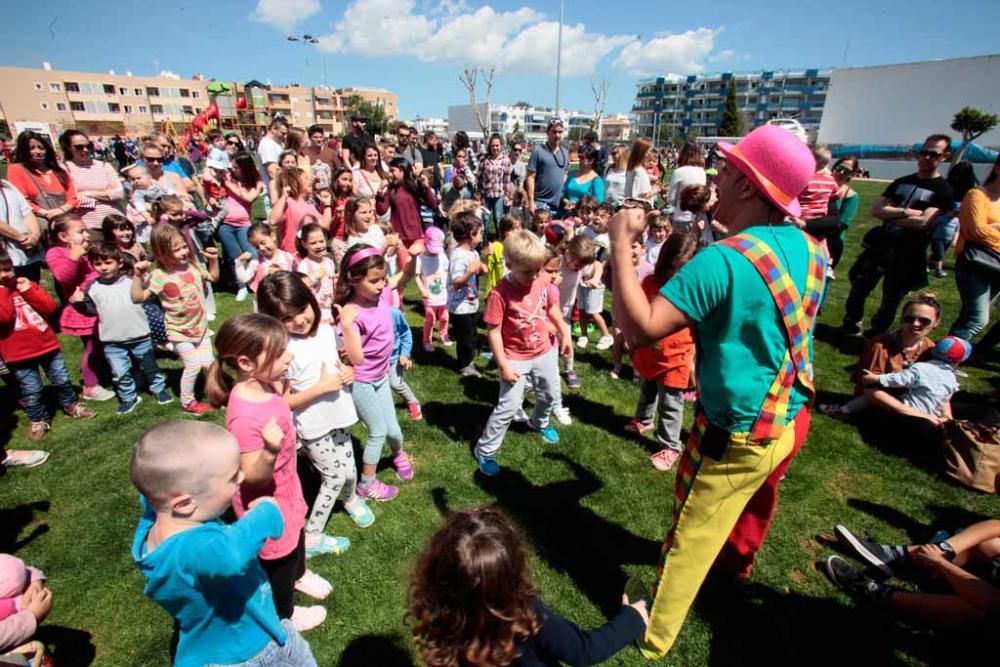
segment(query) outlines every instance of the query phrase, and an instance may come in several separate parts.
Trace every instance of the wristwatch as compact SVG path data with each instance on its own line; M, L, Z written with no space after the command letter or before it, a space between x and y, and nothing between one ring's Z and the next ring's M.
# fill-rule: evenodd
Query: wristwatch
M951 544L946 541L940 541L936 545L943 553L945 559L949 561L953 561L957 554Z

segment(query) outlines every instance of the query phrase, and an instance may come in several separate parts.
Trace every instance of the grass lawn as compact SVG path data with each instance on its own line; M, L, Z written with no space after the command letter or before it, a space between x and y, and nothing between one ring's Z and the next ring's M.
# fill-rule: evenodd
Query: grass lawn
M495 370L478 380L462 383L453 372L453 351L415 352L416 367L406 377L424 405L425 421L412 423L400 405L400 421L416 466L416 477L393 503L375 505L376 525L362 532L340 511L332 517L327 531L349 536L353 544L346 556L317 558L310 565L334 584L327 623L306 635L320 664L382 667L413 664L412 642L402 622L409 571L424 541L449 510L497 502L523 527L532 544L535 583L546 602L583 626L596 626L618 606L626 578L635 573L652 582L660 543L671 517L674 476L654 471L647 462L653 440L624 437L622 429L635 408L636 384L609 378L610 354L590 349L577 356L584 389L564 394L576 422L561 429L562 443L550 448L522 428L513 428L499 457L504 473L489 482L477 474L468 449L494 406L498 387ZM1000 499L966 490L944 480L928 465L908 459L905 433L896 443L866 443L854 427L816 415L808 443L782 483L781 505L750 582L736 585L710 581L703 590L672 653L663 665L794 663L955 664L961 638L931 633L855 607L816 571L814 561L834 552L827 540L837 522L897 543L927 538L929 524L956 528L979 518L1000 516ZM135 439L154 422L181 417L178 405L158 406L149 399L127 418L115 417L113 403L100 404L101 418L78 424L59 415L44 446L53 453L48 463L38 469L9 471L0 483L0 551L15 554L48 573L55 607L39 634L54 651L59 665L166 665L172 628L168 615L142 595L143 580L128 555L139 506L127 475L127 461ZM849 232L846 255L817 332L816 357L820 401L849 395L848 369L855 360L861 341L838 342L830 330L840 322L849 266L871 221L864 213ZM2 425L12 447L26 447L27 422L22 412L10 413L11 393L0 394L7 411ZM963 387L973 392L987 392L998 369L996 357L988 367L970 367ZM945 305L945 330L959 309L952 277L932 282ZM250 308L226 294L219 297L220 319ZM77 338L62 339L74 377L82 348ZM418 341L421 320L411 288L406 311ZM859 183L865 212L884 185ZM608 664L647 664L631 646ZM180 365L163 358L176 388ZM306 486L314 489L316 479L307 466L301 468ZM875 309L877 293L868 303L869 314ZM223 423L221 411L206 418ZM360 425L354 429L356 441L365 431Z

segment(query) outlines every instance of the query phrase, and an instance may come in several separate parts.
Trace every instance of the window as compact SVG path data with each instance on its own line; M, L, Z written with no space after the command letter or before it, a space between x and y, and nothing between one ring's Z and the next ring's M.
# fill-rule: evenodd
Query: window
M64 112L68 110L66 103L62 102L58 102L57 101L56 106L57 111Z
M158 87L146 87L146 94L151 97L160 97L160 92Z
M128 96L129 94L129 89L126 87L120 87L119 86L118 91L119 96Z
M182 112L192 115L195 113L192 106L188 106L186 105L182 107Z
M79 84L75 82L65 82L64 86L67 93L79 93L80 89Z
M114 85L108 84L103 84L103 92L108 95L116 95L116 89Z
M138 108L139 113L143 114L148 113L148 107L144 105L139 105Z
M124 113L128 114L132 114L133 112L133 107L130 105L124 105Z
M44 88L42 83L40 82L34 82L33 85L35 91L43 91Z
M305 99L305 103L309 104L310 103L313 101L311 97L306 97Z
M41 109L45 111L49 110L49 104L46 102L41 102L40 105Z
M190 90L181 88L180 91L180 97L184 97L185 98L190 96Z
M84 103L77 101L70 101L70 109L75 112L83 112L85 109Z
M151 110L153 114L162 114L164 110L163 105L157 104L152 104L151 106Z
M49 84L50 91L53 92L57 93L62 92L62 87L60 83L53 82Z
M195 99L201 98L200 97L200 91L194 90L192 91L191 92L191 97Z
M108 103L108 111L112 113L120 113L121 109L119 104L117 103Z
M142 88L134 88L133 91L134 95L138 97L143 97L144 93Z

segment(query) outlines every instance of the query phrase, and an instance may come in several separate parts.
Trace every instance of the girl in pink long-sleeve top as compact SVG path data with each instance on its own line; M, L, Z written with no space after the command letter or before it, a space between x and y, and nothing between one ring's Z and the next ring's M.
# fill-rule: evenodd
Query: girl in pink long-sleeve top
M66 214L52 219L50 231L50 248L46 254L46 262L59 289L61 300L65 305L76 290L83 290L97 275L86 256L89 240L87 228L81 218L75 214ZM59 321L61 333L80 337L85 347L81 362L81 372L84 398L90 400L108 400L116 395L99 384L98 370L104 367L103 350L96 334L97 318L84 314L72 307L63 307Z

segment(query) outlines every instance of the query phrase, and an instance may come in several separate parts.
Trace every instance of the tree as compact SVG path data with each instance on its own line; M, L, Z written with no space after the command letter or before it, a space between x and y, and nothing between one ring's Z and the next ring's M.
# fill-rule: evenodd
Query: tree
M519 100L512 105L512 106L516 108L529 108L533 106L531 103L524 100Z
M603 78L599 81L591 79L591 87L594 99L594 113L590 125L590 129L600 133L600 126L604 111L609 88L610 84L606 78Z
M730 78L726 100L718 131L720 136L733 137L741 137L744 133L743 119L737 102L735 84L734 80Z
M966 106L954 115L951 127L954 131L962 132L962 145L952 160L953 165L962 159L972 141L995 127L998 123L998 116L994 114L988 114L978 109Z
M468 92L471 106L477 122L480 127L483 139L487 139L491 133L490 115L492 108L491 102L495 71L496 67L491 67L488 73L484 69L466 65L458 78ZM477 89L480 75L485 86L485 115L477 101Z
M345 114L349 120L351 115L355 114L367 117L366 131L373 135L381 135L386 133L388 129L389 119L383 106L378 104L374 104L360 96L355 94L348 97L344 103L345 109Z
M509 145L512 145L516 143L521 143L525 141L525 138L523 130L519 121L515 121L512 131L508 136L507 140Z

